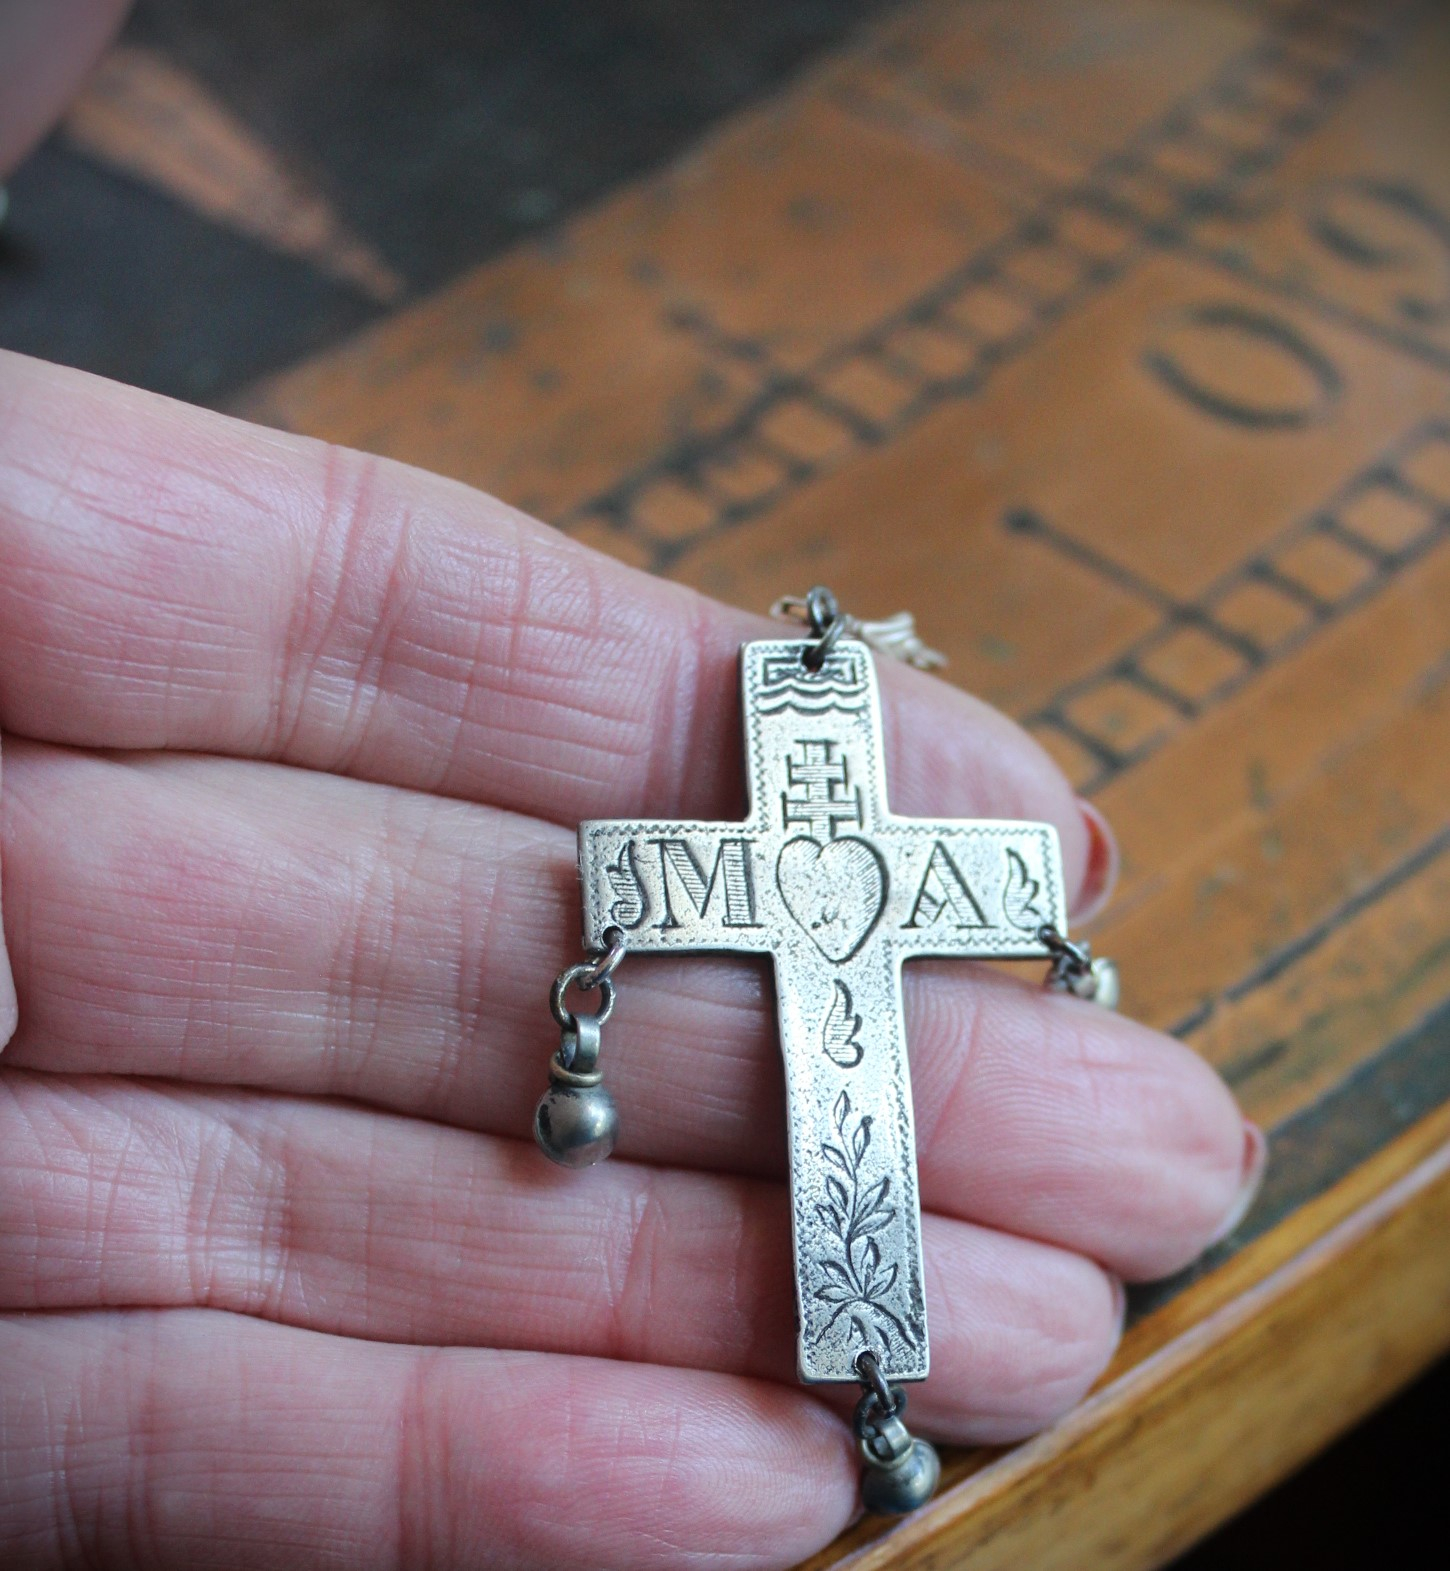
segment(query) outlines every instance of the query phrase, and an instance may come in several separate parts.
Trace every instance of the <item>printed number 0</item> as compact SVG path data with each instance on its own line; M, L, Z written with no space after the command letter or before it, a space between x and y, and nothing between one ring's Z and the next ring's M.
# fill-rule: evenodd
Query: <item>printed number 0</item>
M1237 427L1259 431L1292 430L1319 423L1329 415L1341 396L1344 381L1332 361L1297 329L1279 317L1227 301L1189 307L1161 325L1158 342L1143 353L1143 365L1164 386L1204 414Z
M1304 220L1312 237L1338 260L1367 271L1383 273L1401 282L1394 307L1405 320L1426 325L1450 317L1450 290L1446 263L1450 256L1450 218L1413 187L1389 180L1362 177L1330 182L1319 189L1315 205Z

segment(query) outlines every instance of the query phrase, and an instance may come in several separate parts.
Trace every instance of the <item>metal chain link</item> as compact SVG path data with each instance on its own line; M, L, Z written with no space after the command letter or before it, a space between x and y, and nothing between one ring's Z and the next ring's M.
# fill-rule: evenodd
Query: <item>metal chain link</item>
M566 993L571 986L582 992L599 991L601 1008L591 1017L598 1025L603 1025L613 1012L616 1000L616 990L612 977L626 955L626 936L621 928L614 926L606 930L604 936L606 947L590 959L567 967L556 977L550 992L550 1008L555 1020L564 1032L577 1031L579 1019L566 1005Z
M914 618L907 611L879 621L867 621L842 611L835 595L825 586L815 586L804 596L783 596L770 607L773 616L805 625L814 639L801 656L809 671L819 671L841 637L859 638L877 652L923 670L935 670L947 664L945 656L927 646L916 633Z

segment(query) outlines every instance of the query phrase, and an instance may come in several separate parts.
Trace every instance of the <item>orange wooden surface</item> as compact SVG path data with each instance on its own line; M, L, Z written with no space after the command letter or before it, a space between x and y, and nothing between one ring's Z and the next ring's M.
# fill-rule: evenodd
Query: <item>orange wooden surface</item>
M906 7L783 94L720 129L674 167L237 401L252 416L431 466L485 487L622 557L752 607L822 580L865 615L912 607L958 681L1022 718L1112 818L1126 853L1122 890L1094 937L1122 963L1126 1010L1183 1035L1225 1072L1275 1147L1266 1194L1237 1236L1187 1279L1143 1295L1137 1323L1099 1394L1060 1429L1003 1458L952 1457L943 1498L905 1526L861 1528L818 1564L1139 1567L1160 1562L1290 1468L1450 1343L1450 855L1450 13L1441 7L1236 5L1228 0L1052 0L1036 5L948 0Z

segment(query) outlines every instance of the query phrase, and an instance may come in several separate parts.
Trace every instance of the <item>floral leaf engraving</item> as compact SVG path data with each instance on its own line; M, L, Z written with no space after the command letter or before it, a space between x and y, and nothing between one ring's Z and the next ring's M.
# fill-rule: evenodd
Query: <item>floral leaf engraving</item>
M841 1212L836 1206L817 1203L814 1209L822 1224L839 1238L844 1237L845 1219Z
M610 909L610 918L613 923L627 930L637 928L643 920L646 913L646 898L634 863L634 841L625 841L617 862L605 865L605 873L615 898Z
M880 1249L875 1239L868 1239L862 1254L862 1279L864 1291L870 1295L881 1261Z
M840 1144L822 1142L822 1156L846 1178L828 1172L825 1181L830 1204L816 1204L816 1214L840 1246L840 1255L829 1255L821 1261L821 1273L828 1279L814 1291L815 1300L833 1307L824 1329L828 1329L847 1313L861 1342L876 1345L895 1334L908 1347L915 1347L915 1336L889 1306L889 1297L897 1281L900 1267L894 1262L883 1266L881 1248L876 1236L895 1220L898 1208L890 1202L892 1181L890 1175L873 1179L861 1172L872 1143L872 1116L863 1115L851 1124L852 1104L849 1094L842 1090L833 1107L832 1119Z
M822 1036L822 1050L839 1068L855 1068L862 1060L864 1049L859 1039L861 1016L853 1013L853 1000L849 989L843 981L836 979L834 986L834 994L823 1025Z
M861 1160L870 1144L870 1134L872 1119L867 1115L861 1121L852 1139L852 1150L855 1163L859 1165Z
M857 1209L857 1236L868 1236L883 1229L895 1216L894 1208L886 1205L885 1200L890 1184L889 1178L883 1178L864 1196Z
M1016 850L1009 847L1006 851L1008 874L1002 898L1003 911L1007 921L1020 930L1034 932L1044 923L1045 918L1036 904L1041 888L1040 882L1032 878L1024 860Z
M851 1171L850 1166L844 1154L835 1147L824 1144L822 1148L828 1160L849 1176Z

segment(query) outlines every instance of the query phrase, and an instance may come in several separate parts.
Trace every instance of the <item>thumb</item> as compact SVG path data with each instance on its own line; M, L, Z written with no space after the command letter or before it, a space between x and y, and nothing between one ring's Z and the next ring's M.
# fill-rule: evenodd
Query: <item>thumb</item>
M128 7L129 0L0 0L0 178L9 173L36 145L63 110L81 79L116 31Z

